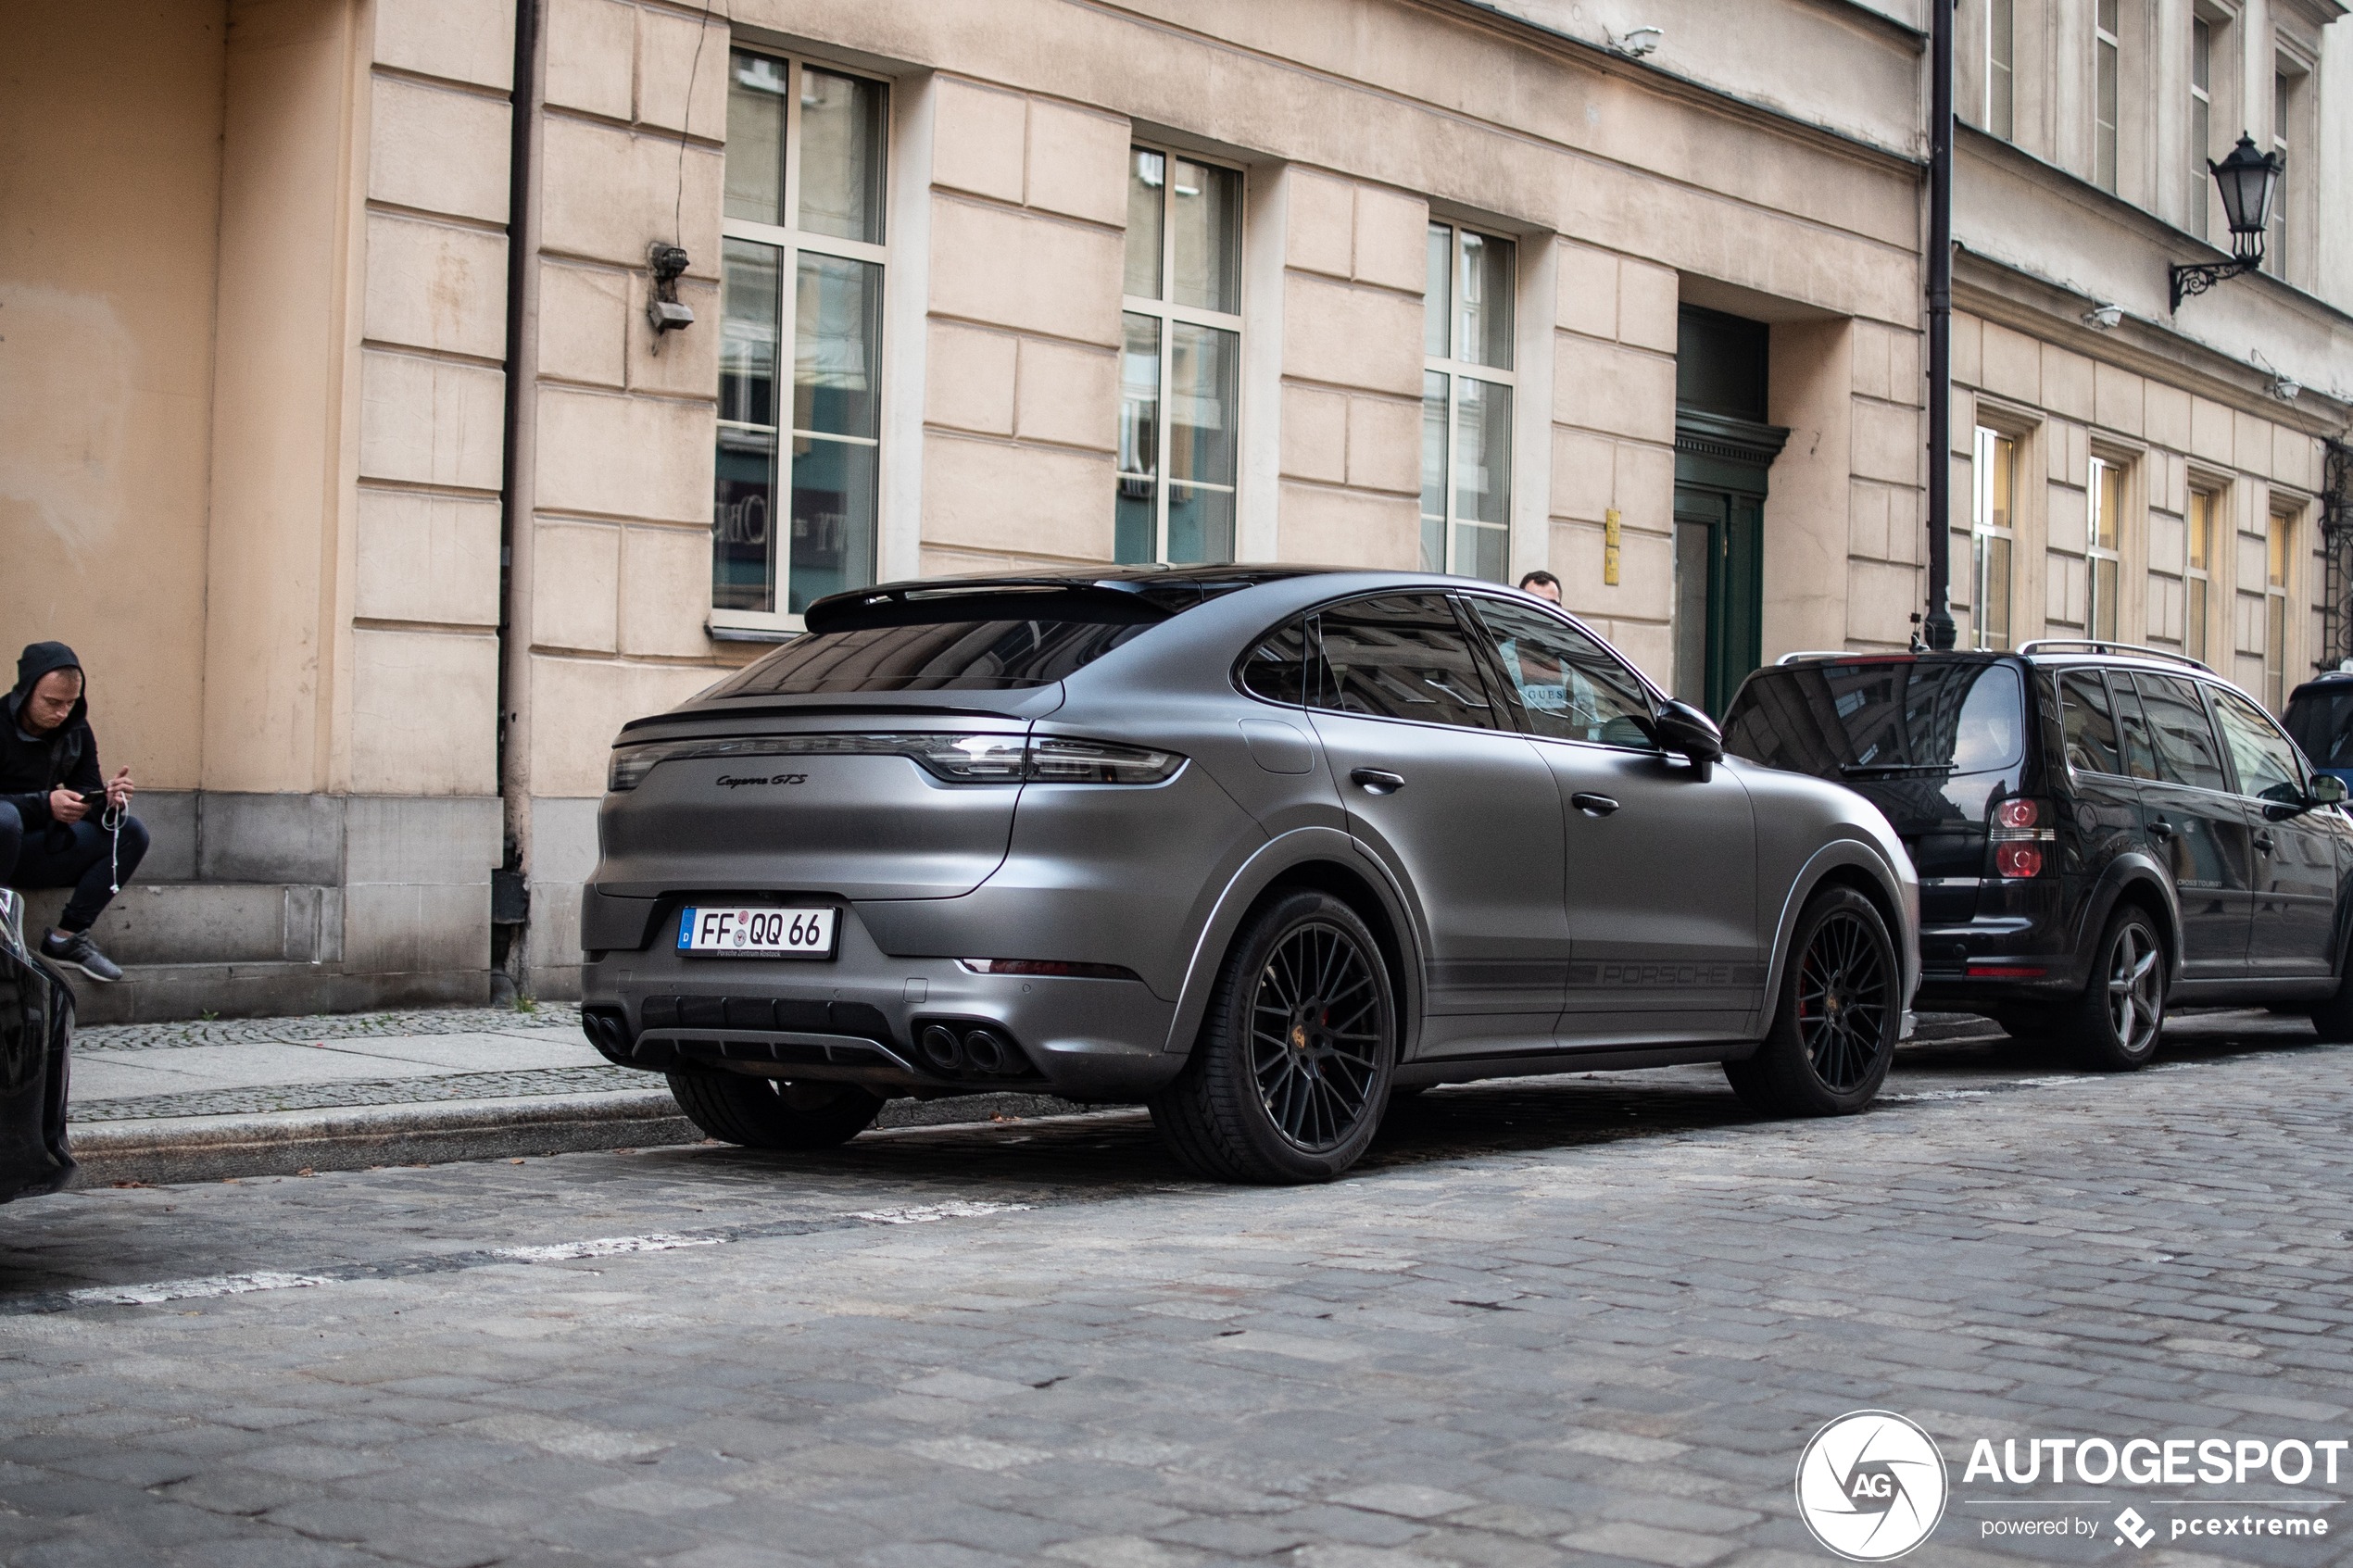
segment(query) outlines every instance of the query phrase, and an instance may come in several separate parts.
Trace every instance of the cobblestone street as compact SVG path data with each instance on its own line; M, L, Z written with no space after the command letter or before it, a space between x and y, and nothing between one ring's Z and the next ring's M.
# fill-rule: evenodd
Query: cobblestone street
M2353 1049L2316 1047L2303 1023L2245 1013L2179 1022L2157 1071L2087 1079L2003 1042L1911 1047L1881 1106L1856 1121L1789 1124L1747 1119L1711 1069L1443 1089L1398 1109L1372 1160L1328 1188L1226 1190L1179 1181L1134 1112L875 1133L826 1158L775 1158L714 1146L62 1195L0 1213L0 1558L14 1568L55 1565L573 1562L1142 1565L1259 1560L1305 1564L1633 1562L1686 1567L1831 1562L1796 1518L1791 1479L1806 1437L1831 1416L1874 1406L1907 1414L1936 1436L1953 1478L1944 1525L1909 1561L2342 1562L2334 1539L2113 1544L2104 1521L2129 1501L2162 1532L2182 1489L2001 1487L1961 1478L1978 1436L2343 1436L2352 1348L2347 1131ZM2097 1538L1994 1541L1984 1529L2031 1499L2104 1500ZM2258 1493L2353 1529L2339 1481Z

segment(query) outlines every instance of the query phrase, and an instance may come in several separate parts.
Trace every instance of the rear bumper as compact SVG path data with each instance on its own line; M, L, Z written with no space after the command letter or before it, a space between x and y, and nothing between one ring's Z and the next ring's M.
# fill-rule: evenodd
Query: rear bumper
M831 962L684 957L658 937L648 951L612 951L584 970L583 1012L591 1019L590 1037L610 1060L650 1071L711 1070L804 1081L857 1082L886 1095L940 1095L1009 1088L1050 1092L1076 1100L1131 1101L1161 1089L1182 1068L1184 1057L1164 1050L1176 1010L1139 981L974 974L951 959L890 957L881 952L853 911L844 910L838 957ZM1001 1071L940 1070L918 1045L925 1028L937 1024L961 1036L973 1029L990 1029L1015 1047Z

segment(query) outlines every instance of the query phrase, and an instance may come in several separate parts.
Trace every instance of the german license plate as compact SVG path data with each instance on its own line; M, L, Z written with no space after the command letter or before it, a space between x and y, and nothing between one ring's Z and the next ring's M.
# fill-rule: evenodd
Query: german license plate
M693 956L831 960L836 956L837 910L832 908L726 907L687 907L681 911L676 950Z

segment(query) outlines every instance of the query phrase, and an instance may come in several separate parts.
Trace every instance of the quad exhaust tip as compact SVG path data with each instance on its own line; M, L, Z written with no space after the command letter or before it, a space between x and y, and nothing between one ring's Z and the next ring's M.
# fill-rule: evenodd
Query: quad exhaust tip
M921 1029L917 1047L926 1065L945 1076L954 1076L968 1073L986 1076L1018 1075L1027 1065L1017 1049L1005 1035L990 1028L977 1027L961 1032L946 1024L933 1023Z

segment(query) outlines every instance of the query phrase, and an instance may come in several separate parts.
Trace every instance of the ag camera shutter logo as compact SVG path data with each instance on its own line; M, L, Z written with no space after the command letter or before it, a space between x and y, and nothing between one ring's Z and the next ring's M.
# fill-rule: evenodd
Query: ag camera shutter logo
M1854 1562L1879 1562L1900 1557L1925 1540L1938 1524L1947 1499L1947 1474L1942 1454L1923 1429L1904 1417L1883 1411L1861 1411L1839 1417L1819 1429L1807 1444L1798 1462L1795 1489L1802 1518L1818 1541L1838 1556Z

